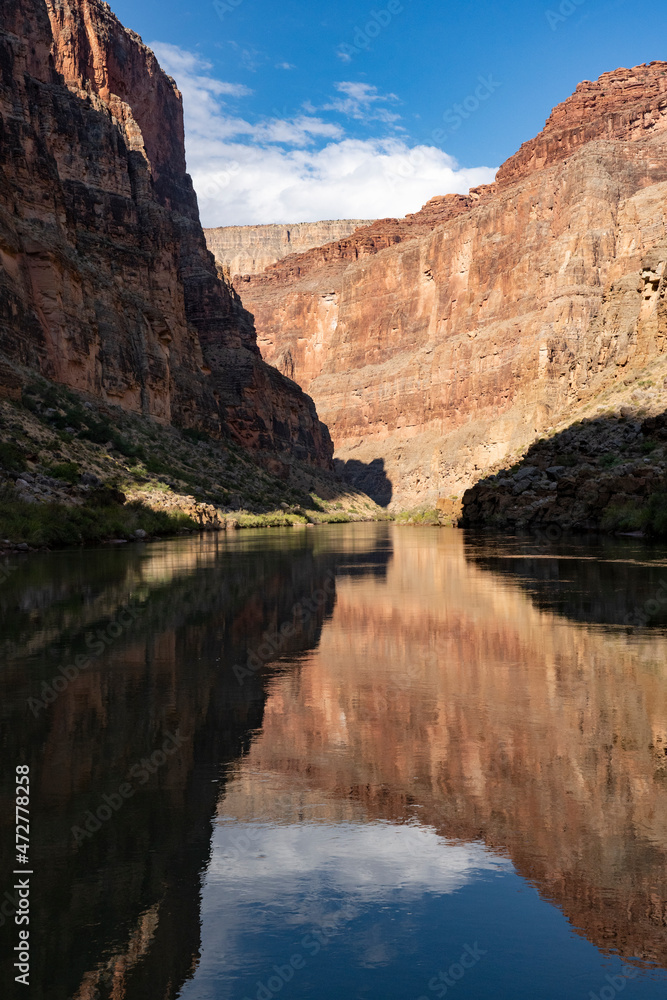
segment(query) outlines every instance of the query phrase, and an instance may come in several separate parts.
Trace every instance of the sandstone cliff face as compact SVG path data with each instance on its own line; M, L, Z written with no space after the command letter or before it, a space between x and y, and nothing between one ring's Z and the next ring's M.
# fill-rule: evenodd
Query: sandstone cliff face
M580 85L574 95L554 110L542 133L502 166L494 184L432 203L407 220L384 220L344 241L276 264L260 276L235 281L254 315L264 358L291 374L315 399L348 472L399 507L458 494L507 455L521 450L542 432L591 410L600 397L647 368L664 368L667 321L665 264L667 253L667 63L654 63L608 74Z
M274 263L292 254L301 254L313 248L349 237L357 228L370 226L373 220L330 220L313 223L234 226L219 227L204 230L208 248L214 255L218 263L232 275L258 274Z
M0 331L5 355L62 383L162 421L203 428L213 435L229 434L246 447L329 467L331 447L326 428L319 423L312 401L260 359L251 318L231 288L221 280L206 246L191 181L185 170L181 95L137 35L125 29L101 0L5 0L0 38Z

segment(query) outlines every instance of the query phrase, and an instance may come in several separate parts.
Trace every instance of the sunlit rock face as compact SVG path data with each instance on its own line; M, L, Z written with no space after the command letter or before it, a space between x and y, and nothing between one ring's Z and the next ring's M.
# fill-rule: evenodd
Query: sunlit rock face
M307 251L349 237L356 229L373 224L371 220L358 220L334 220L308 223L229 226L210 228L204 230L208 247L220 265L232 276L259 274L273 264L293 254L301 254Z
M573 95L554 110L543 131L501 167L494 184L432 203L407 220L384 220L350 238L271 267L262 275L235 282L254 317L262 354L310 392L332 433L338 459L365 464L380 460L392 485L391 503L398 507L461 493L485 471L547 430L600 403L609 404L617 387L649 366L665 376L667 221L667 63L654 63L604 74L598 81L581 83Z
M384 820L433 828L444 837L475 841L508 853L519 871L537 883L541 893L559 905L572 923L601 949L664 963L667 959L666 803L667 691L662 668L655 662L656 638L569 621L548 610L540 611L511 576L490 572L465 553L460 537L442 531L428 548L407 529L395 531L386 577L338 579L334 615L324 626L318 649L269 682L262 726L245 758L239 761L218 808L223 816L294 823L305 815L314 821Z
M164 422L199 427L215 436L226 431L248 448L284 453L328 468L332 446L309 397L260 360L252 319L229 286L219 277L200 225L195 193L185 167L181 94L138 35L122 27L106 3L90 0L6 0L0 36L3 72L0 91L3 131L0 155L0 330L5 354L50 378Z

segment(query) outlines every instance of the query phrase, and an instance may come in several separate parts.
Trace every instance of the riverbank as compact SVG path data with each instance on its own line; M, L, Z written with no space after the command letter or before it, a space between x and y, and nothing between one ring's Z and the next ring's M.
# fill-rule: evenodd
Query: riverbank
M592 531L608 533L632 533L651 538L667 538L667 412L646 417L627 412L580 421L562 431L534 443L518 463L484 478L464 494L461 526L491 528L504 531L545 529L552 525L565 531Z
M87 503L77 506L62 504L35 505L24 501L0 503L0 549L0 553L36 551L87 545L129 543L208 532L279 527L311 527L317 524L346 523L381 519L306 511L302 514L279 511L255 514L240 511L222 519L215 525L203 525L186 514L157 511L140 502L101 504Z
M0 549L57 547L158 537L197 531L386 519L385 511L331 472L293 461L271 462L268 456L252 456L230 439L214 440L199 432L171 427L16 370L13 383L4 378L0 403Z

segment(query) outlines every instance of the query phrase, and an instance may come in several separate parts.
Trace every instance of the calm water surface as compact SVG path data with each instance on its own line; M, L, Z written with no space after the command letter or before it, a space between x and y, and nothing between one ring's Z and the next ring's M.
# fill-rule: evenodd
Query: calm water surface
M433 998L531 1000L558 998L665 1000L667 985L667 551L632 540L546 543L386 525L356 525L224 535L116 549L77 551L9 560L0 596L3 621L0 718L2 749L1 875L5 917L0 923L3 995L74 1000L274 1000L369 1000ZM32 784L31 987L13 986L13 777L16 764L29 764Z

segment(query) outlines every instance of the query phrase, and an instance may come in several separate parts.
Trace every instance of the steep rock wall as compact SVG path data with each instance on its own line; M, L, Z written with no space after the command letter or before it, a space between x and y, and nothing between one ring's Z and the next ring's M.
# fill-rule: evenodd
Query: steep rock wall
M459 495L486 470L561 421L594 405L598 396L663 357L667 332L665 265L667 253L667 63L654 63L608 74L580 85L574 95L554 110L543 132L500 168L494 184L432 203L407 220L384 220L344 241L282 262L260 276L235 282L255 319L263 356L292 375L314 397L347 473L396 507L434 501L438 496Z
M251 317L219 275L199 222L196 198L185 164L181 97L173 81L162 72L152 52L117 20L106 3L91 0L5 0L0 41L0 332L6 355L61 383L163 421L202 428L213 435L230 434L248 448L329 467L332 444L308 396L261 361Z
M214 255L218 264L231 275L242 274L259 274L271 265L292 254L301 254L313 248L349 237L357 228L370 226L373 220L330 220L321 222L284 225L279 224L217 227L204 230L208 248Z

